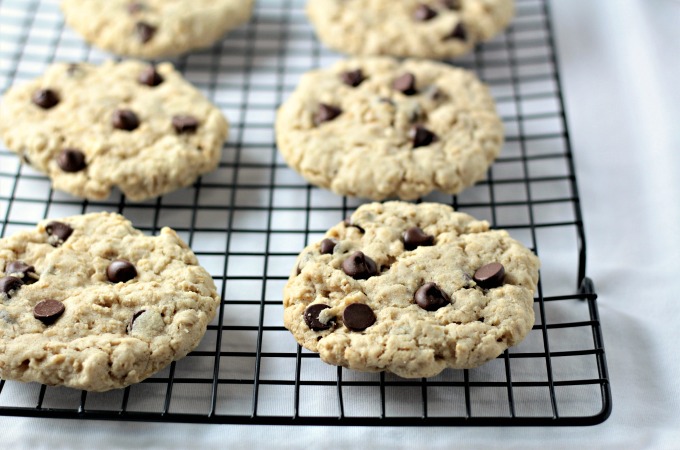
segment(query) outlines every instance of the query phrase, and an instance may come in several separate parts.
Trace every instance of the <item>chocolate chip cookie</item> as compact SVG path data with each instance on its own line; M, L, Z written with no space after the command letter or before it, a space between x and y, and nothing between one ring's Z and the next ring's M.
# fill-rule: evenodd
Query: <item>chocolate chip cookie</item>
M441 204L423 203L388 202L363 205L347 220L330 229L324 239L308 246L301 253L284 290L284 323L301 346L320 354L321 359L328 363L362 371L388 371L407 378L435 376L446 368L473 368L495 358L508 348L522 341L534 324L533 297L537 286L539 261L535 255L503 230L490 230L489 224Z
M276 137L279 150L288 164L311 183L329 189L338 194L380 200L392 197L408 200L417 198L435 190L455 194L484 177L489 166L499 154L503 141L503 125L495 110L495 104L486 87L471 72L440 63L420 60L406 60L402 62L386 57L343 60L330 68L309 72L303 76L296 90L278 111L276 122Z
M452 58L469 52L479 42L489 40L504 29L514 16L514 0L308 0L307 13L321 41L331 48L346 53L358 55L384 55L438 59Z
M192 86L168 63L153 66L139 61L108 62L100 66L85 64L54 64L38 79L12 88L7 92L0 107L0 135L9 149L21 155L23 161L49 176L55 188L87 199L103 199L108 197L112 188L117 186L130 200L139 201L157 196L191 184L202 174L212 171L219 163L223 143L228 136L228 123L220 111Z
M220 300L211 277L198 263L193 253L173 230L164 227L156 237L145 236L120 215L108 213L96 213L41 223L35 230L21 232L0 240L0 378L7 380L31 381L94 391L104 391L140 382L196 347L214 316Z
M247 21L252 14L253 0L62 0L61 7L68 25L82 35L88 42L113 53L121 55L145 58L158 58L182 54L190 50L209 46L219 39L227 31Z

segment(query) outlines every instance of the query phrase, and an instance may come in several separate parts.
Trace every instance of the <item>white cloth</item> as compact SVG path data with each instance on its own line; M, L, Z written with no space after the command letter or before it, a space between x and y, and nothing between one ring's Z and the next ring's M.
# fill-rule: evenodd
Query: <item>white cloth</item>
M677 349L680 302L674 295L680 288L680 116L680 2L665 0L552 0L562 77L588 244L588 274L595 282L614 400L612 416L601 426L574 428L374 428L229 426L46 420L2 418L1 447L6 448L251 448L502 448L506 449L549 448L584 448L669 449L680 448L680 357Z

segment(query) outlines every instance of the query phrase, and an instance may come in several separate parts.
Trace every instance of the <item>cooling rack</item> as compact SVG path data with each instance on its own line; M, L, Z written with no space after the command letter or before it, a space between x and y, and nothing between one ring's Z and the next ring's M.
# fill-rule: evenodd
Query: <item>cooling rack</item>
M218 170L201 178L191 187L145 203L130 203L118 192L105 202L83 201L50 189L49 181L0 145L0 237L34 226L39 219L106 210L122 213L147 234L156 234L163 225L173 227L189 243L214 278L224 300L198 349L141 384L105 393L89 393L64 388L0 381L0 415L56 418L246 424L369 425L440 426L471 425L588 425L604 422L611 412L611 396L594 286L586 276L584 233L547 0L517 0L517 16L508 31L455 63L475 71L490 87L504 121L507 138L502 155L489 171L486 179L457 196L433 194L422 200L444 202L504 229L536 252L542 260L541 280L535 300L536 324L524 342L477 370L450 370L430 379L407 380L388 374L366 374L326 365L314 354L300 348L282 325L282 289L300 248L315 241L361 203L308 185L277 154L272 131L276 108L294 88L301 74L341 58L318 43L304 15L304 0L260 0L251 21L212 47L173 61L184 75L220 107L232 124ZM40 75L49 63L60 61L102 61L111 57L89 46L63 23L57 0L0 0L0 90Z

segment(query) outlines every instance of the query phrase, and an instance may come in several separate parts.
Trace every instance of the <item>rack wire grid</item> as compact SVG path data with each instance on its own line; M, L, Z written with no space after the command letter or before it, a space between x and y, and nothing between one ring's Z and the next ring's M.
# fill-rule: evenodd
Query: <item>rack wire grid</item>
M24 165L4 147L0 147L0 237L34 226L39 220L103 210L121 212L147 234L156 234L163 225L176 228L214 278L223 299L218 313L197 350L140 384L102 394L7 381L0 381L0 415L59 418L206 423L447 426L460 425L587 425L604 422L611 412L611 397L595 291L586 274L584 233L547 0L517 0L517 16L506 32L455 63L473 70L489 85L503 119L507 138L502 154L488 172L487 179L457 196L431 194L422 200L442 202L503 228L536 252L542 259L541 280L535 300L536 323L526 340L476 370L449 370L429 379L405 380L390 374L362 373L324 364L317 355L300 348L282 324L282 290L298 252L362 203L311 186L285 165L277 152L273 131L276 108L295 87L301 74L341 58L319 44L304 14L304 0L260 0L251 21L210 48L173 60L184 75L220 107L232 124L218 170L199 179L193 186L145 203L129 203L119 192L106 201L83 201L52 190L48 179ZM112 57L89 46L63 23L57 0L0 0L0 91L39 75L54 61L101 61Z

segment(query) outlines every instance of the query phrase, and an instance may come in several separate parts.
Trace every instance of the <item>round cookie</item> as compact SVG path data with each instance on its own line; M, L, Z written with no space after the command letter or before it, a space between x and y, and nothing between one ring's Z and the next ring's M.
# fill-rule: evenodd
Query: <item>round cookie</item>
M194 254L172 229L163 228L157 237L145 236L120 215L108 213L96 213L41 223L35 230L21 232L0 241L0 378L6 380L33 381L50 385L60 385L92 391L104 391L129 385L143 380L194 349L202 338L220 303L212 278L198 263Z
M156 58L178 55L193 49L208 47L220 38L227 31L249 20L252 13L253 0L62 0L61 7L67 24L83 36L88 42L108 51L121 55L146 58Z
M167 62L154 67L139 61L109 62L99 66L84 64L53 64L43 76L28 83L11 88L6 94L0 107L0 135L9 149L21 155L24 161L51 178L54 188L88 199L103 199L108 197L112 188L117 187L132 201L141 201L190 185L201 175L215 169L219 162L223 143L228 136L228 123L218 108L213 105Z
M321 41L331 48L345 53L359 55L384 55L438 59L452 58L467 53L479 42L488 40L506 28L514 15L514 0L308 0L307 13Z
M330 68L309 72L303 76L296 90L278 111L276 122L276 137L279 150L288 164L311 183L329 189L338 194L380 200L390 197L413 200L435 190L455 194L484 177L489 166L498 155L503 144L503 124L496 112L495 104L486 87L471 72L440 63L421 60L407 60L400 62L392 58L372 57L342 61Z
M502 230L490 230L487 221L479 221L446 205L431 203L413 204L401 202L363 204L348 220L329 229L324 240L310 245L303 250L284 290L284 323L300 345L319 354L325 362L361 371L388 371L407 378L435 376L446 368L473 368L495 358L509 347L522 341L534 325L533 296L537 286L539 261L535 255Z

